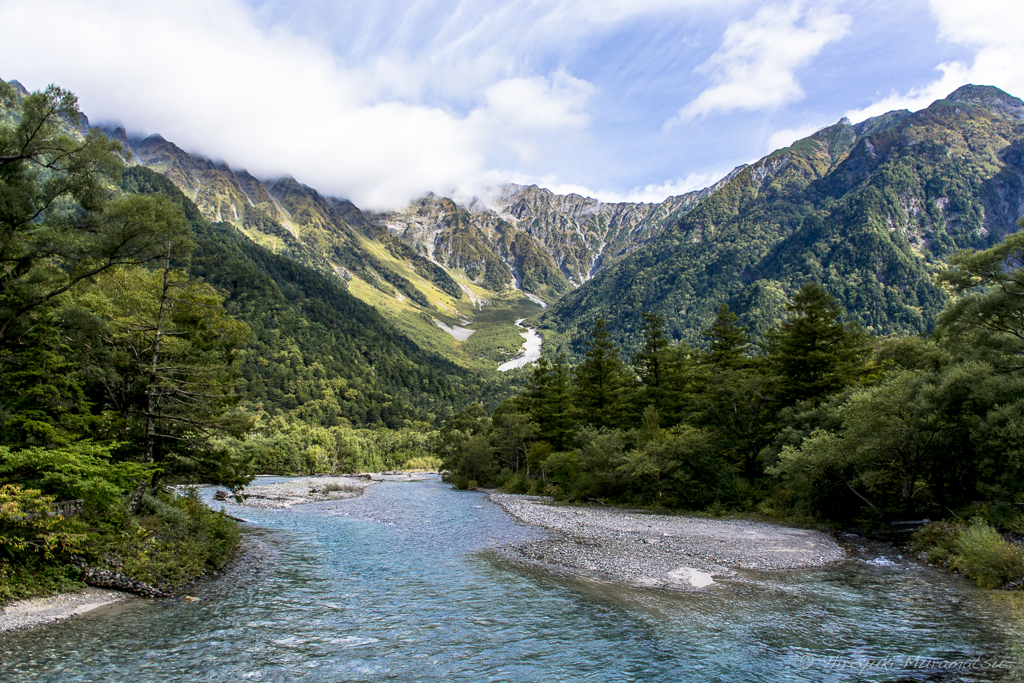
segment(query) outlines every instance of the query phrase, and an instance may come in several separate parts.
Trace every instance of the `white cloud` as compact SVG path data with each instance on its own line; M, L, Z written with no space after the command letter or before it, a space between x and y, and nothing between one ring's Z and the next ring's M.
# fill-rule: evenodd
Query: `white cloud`
M550 79L539 77L506 79L486 88L487 115L501 122L509 130L541 130L555 128L570 128L585 127L589 121L589 116L581 111L587 99L595 90L594 85L559 71Z
M725 176L727 172L719 171L691 173L684 178L668 181L658 184L649 184L645 186L636 188L629 192L620 194L609 192L601 192L595 195L603 201L614 201L656 203L664 200L669 197L681 195L693 191L703 189L713 184Z
M726 29L721 46L698 70L710 74L718 84L703 91L698 97L682 108L669 125L686 121L711 112L774 107L803 98L804 92L797 81L795 72L820 52L825 45L838 40L848 33L851 20L849 16L815 8L804 13L802 6L796 3L786 6L763 7L751 20L734 22Z
M485 79L466 115L445 106L424 104L418 97L434 75L427 60L423 65L387 55L354 65L344 62L323 44L281 28L261 29L252 11L236 0L211 3L194 0L145 3L123 0L78 3L55 0L11 0L0 5L0 26L33 26L45 16L47 42L44 50L33 31L8 32L0 46L0 61L8 71L3 78L17 78L34 90L54 81L80 95L82 109L95 121L122 121L132 133L157 132L188 150L226 161L264 178L288 173L326 193L346 196L367 209L398 206L431 189L443 192L485 172L494 150L511 150L521 158L541 156L547 136L586 128L590 119L584 108L595 87L562 71L542 76Z
M695 9L714 13L749 0L510 0L500 3L473 3L460 0L416 4L398 0L304 4L268 1L253 9L250 0L149 0L0 0L0 25L10 27L45 26L45 42L38 30L8 30L0 44L1 78L17 78L32 90L56 83L80 95L82 108L94 122L122 122L132 134L159 133L182 147L270 179L287 173L327 194L342 195L371 210L399 206L429 190L442 193L483 184L511 169L566 167L607 156L592 130L595 102L607 106L616 93L605 93L566 67L574 53L607 39L615 46L628 22L664 17L678 23ZM648 197L686 185L686 179L622 193L618 197Z
M591 119L585 110L588 99L597 91L592 84L559 71L549 78L537 77L504 79L487 88L484 92L485 105L474 110L467 119L481 140L490 139L493 145L507 148L521 161L534 163L543 156L544 143L549 136L586 128Z
M976 50L972 64L959 61L942 63L935 67L942 75L931 82L903 93L894 92L869 106L848 112L847 116L856 121L897 109L920 109L946 96L964 84L994 85L1014 95L1024 96L1024 32L1020 29L1024 22L1024 5L1016 0L974 0L968 3L956 0L931 0L931 8L939 23L940 37L954 43L972 47Z
M528 186L535 185L545 188L556 194L564 195L573 194L596 199L605 203L629 202L634 203L659 203L667 198L706 188L725 177L725 171L709 171L689 174L684 178L638 187L626 192L622 192L606 189L594 189L581 184L564 182L555 175L533 176L511 171L496 171L490 171L458 188L452 196L455 201L463 205L469 205L476 199L489 206L501 194L503 186L508 183Z

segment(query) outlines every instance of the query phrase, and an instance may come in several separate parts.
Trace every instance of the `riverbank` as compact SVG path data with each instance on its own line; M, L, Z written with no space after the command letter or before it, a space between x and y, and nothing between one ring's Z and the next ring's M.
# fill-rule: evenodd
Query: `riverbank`
M117 591L97 588L87 588L77 593L65 593L52 596L18 601L4 607L0 611L0 634L34 627L75 617L103 607L130 600L137 599L133 595Z
M713 584L716 578L737 577L737 570L784 570L822 566L846 560L846 554L831 537L821 532L741 520L728 520L649 514L616 509L550 505L551 499L494 492L488 497L516 520L554 532L553 538L509 545L497 550L508 559L541 565L572 573L648 587L696 590Z
M227 496L222 502L241 507L269 509L284 509L308 503L350 499L362 495L366 488L376 483L384 481L398 481L402 482L421 481L428 478L422 473L362 473L364 474L320 476L306 477L279 483L250 486L242 490L243 500L240 504L231 496Z

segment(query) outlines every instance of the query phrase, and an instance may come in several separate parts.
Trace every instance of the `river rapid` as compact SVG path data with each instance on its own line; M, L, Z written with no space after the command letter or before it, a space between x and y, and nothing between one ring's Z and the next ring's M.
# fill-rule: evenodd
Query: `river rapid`
M516 523L481 493L459 492L435 479L423 482L384 482L370 487L362 497L271 511L228 506L229 513L248 519L244 551L222 576L195 584L183 592L200 599L135 600L74 619L0 637L0 681L666 681L1009 681L1014 635L1004 602L961 579L899 556L893 547L849 538L850 561L825 568L771 573L750 572L692 593L646 589L586 579L507 561L491 549L503 544L542 537L545 532Z

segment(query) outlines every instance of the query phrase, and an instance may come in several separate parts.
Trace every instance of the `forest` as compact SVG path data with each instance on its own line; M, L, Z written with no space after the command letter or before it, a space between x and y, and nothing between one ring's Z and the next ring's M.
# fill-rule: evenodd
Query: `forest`
M1024 233L1016 233L989 250L958 252L937 280L952 293L932 335L873 339L854 322L844 322L842 309L820 285L809 281L786 304L790 316L755 346L726 304L719 308L716 322L703 332L705 349L669 343L660 315L644 313L643 345L626 364L602 320L594 326L581 363L569 368L564 355L538 363L524 391L502 403L491 416L476 405L450 419L441 431L445 462L455 484L505 487L552 495L565 500L612 502L693 510L713 508L790 512L843 522L864 519L941 518L978 500L1014 504L1022 492L1021 448L1024 438L1024 378L1021 374L1024 330Z
M669 343L661 315L644 313L643 344L626 364L601 318L591 331L582 361L570 368L564 355L538 363L526 387L490 414L475 405L450 419L441 430L441 447L448 478L460 488L501 486L507 492L549 495L560 501L695 511L711 514L738 513L779 520L814 522L876 530L900 520L949 520L926 525L918 535L920 548L994 588L1024 573L1024 553L999 535L1024 533L1021 505L1024 479L1024 233L1018 232L988 250L956 252L936 282L950 294L932 335L872 338L855 322L843 320L843 310L819 284L808 281L785 305L789 316L755 345L726 304L720 306L714 324L703 332L704 348Z

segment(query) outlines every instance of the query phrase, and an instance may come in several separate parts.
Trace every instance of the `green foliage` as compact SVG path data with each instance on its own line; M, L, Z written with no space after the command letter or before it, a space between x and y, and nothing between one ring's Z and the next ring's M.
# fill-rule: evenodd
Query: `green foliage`
M914 550L926 552L930 562L949 566L962 572L977 582L979 586L987 588L998 588L1010 582L1024 578L1024 548L1006 541L996 529L977 516L968 524L941 521L927 524L914 534L913 543Z
M1010 582L1024 578L1024 548L1009 543L992 527L980 521L975 521L959 531L953 543L954 554L951 560L951 565L976 581L978 585L984 588L997 588Z
M841 320L841 308L817 283L807 283L793 298L787 308L793 315L776 330L767 334L767 361L776 374L784 378L784 382L776 394L782 405L792 405L801 401L817 401L858 381L866 375L868 370L867 361L871 351L870 341L865 333L853 322L844 325Z
M503 485L508 491L544 490L564 500L617 502L682 509L760 509L771 514L847 522L928 516L938 519L978 499L994 500L998 510L1024 496L1024 376L995 364L999 357L975 339L974 357L954 332L941 327L936 338L888 339L877 345L874 359L870 339L857 326L842 322L840 308L821 287L808 283L786 305L793 317L765 333L767 355L751 357L749 340L737 317L723 305L704 336L711 342L708 354L668 344L658 314L645 315L644 345L632 359L637 378L628 380L606 327L598 321L583 362L570 372L562 355L554 364L542 358L520 395L497 410L489 423L482 411L449 423L440 432L440 449L457 454L445 461L455 481Z
M128 521L126 530L116 539L101 541L98 556L117 557L123 562L123 571L130 576L159 587L172 587L193 579L209 570L220 569L233 555L240 541L239 525L221 512L213 512L201 500L196 489L187 486L180 494L173 494L156 492L143 497L139 518Z
M435 251L444 254L449 267L463 270L470 279L481 284L492 291L503 291L513 280L513 275L509 268L494 252L490 246L487 239L464 211L453 206L452 211L445 221L450 228L439 235L435 245Z
M385 234L380 239L390 253L397 258L405 260L411 263L416 273L425 279L435 283L440 290L456 299L461 299L463 295L462 289L456 281L441 267L417 253L403 241L389 234ZM429 306L429 301L420 305Z
M9 86L3 84L2 105L12 113L13 122L0 125L0 297L0 338L6 346L16 341L21 330L32 325L30 315L78 283L119 264L145 263L158 258L183 237L184 220L165 201L138 197L110 199L108 183L120 167L116 152L120 147L95 129L83 134L76 129L81 117L75 96L51 85L44 93L33 93L18 100Z
M648 243L547 309L540 324L569 337L575 354L596 320L603 317L616 340L629 352L639 348L643 312L662 315L668 338L696 346L723 301L749 326L755 341L786 318L781 303L808 281L818 282L836 298L841 308L870 334L878 336L929 333L947 298L933 280L937 264L960 248L986 248L1015 230L1023 188L1017 169L1021 135L1019 123L998 113L994 100L1013 100L997 90L982 97L960 98L913 114L896 112L854 125L839 123L745 168Z
M962 528L959 524L947 521L937 521L928 523L916 531L912 538L911 546L915 551L926 553L929 561L934 564L949 565L956 551L955 546L957 538Z
M591 425L609 427L621 426L625 421L626 393L629 389L631 379L611 338L603 319L599 319L595 325L590 339L585 342L585 359L575 368L575 401L583 421Z
M468 339L461 343L463 353L470 358L490 361L492 368L518 356L523 344L522 329L510 324L498 324L487 326L474 332Z
M239 356L240 372L246 384L246 411L269 418L292 412L305 422L330 427L346 424L400 428L408 421L428 421L445 416L494 389L476 376L465 376L453 363L426 351L385 321L375 310L349 294L338 280L257 246L227 223L209 225L196 208L167 178L145 168L135 167L125 170L121 185L134 192L165 194L183 207L197 244L188 273L216 287L224 297L224 307L230 316L247 324L251 333L245 352Z
M494 485L499 469L486 436L482 434L477 434L466 439L461 450L448 456L444 461L444 469L450 472L449 479L458 488L463 489Z
M99 444L83 441L59 448L32 447L14 450L7 446L0 446L0 485L26 486L46 492L56 500L83 499L87 507L99 512L104 512L119 502L122 495L133 488L148 472L148 467L140 463L111 461L111 453L122 444Z
M1024 369L1024 303L1024 231L1010 236L1002 243L980 253L972 250L955 253L948 261L952 268L940 274L939 281L948 285L959 295L937 320L944 332L946 344L961 356L982 358L1004 371L1018 371Z
M44 495L38 490L7 483L0 485L0 556L0 572L4 569L3 565L24 562L27 556L35 556L47 560L59 553L65 555L75 552L86 539L77 524L58 515L52 515L54 497Z
M442 465L442 460L435 456L416 456L408 459L401 465L400 469L406 471L417 471L436 472L440 470Z
M579 421L579 410L575 401L571 375L564 354L559 354L554 363L550 365L545 358L541 358L533 370L531 378L520 400L537 426L537 436L548 442L557 450L564 450L571 441L573 432Z
M528 233L517 231L509 246L509 250L513 256L514 272L519 282L519 288L527 292L551 298L559 297L571 288L565 276L555 263L550 254Z
M56 88L19 98L5 83L0 90L5 114L0 129L0 325L0 366L6 389L0 398L0 598L68 587L78 572L66 565L72 552L90 555L96 547L115 544L139 525L128 511L141 497L151 477L195 478L235 486L249 481L248 465L211 446L211 435L231 432L231 424L241 424L229 412L237 400L234 367L237 349L247 336L246 326L227 316L215 289L186 275L182 267L192 248L184 204L167 195L121 194L115 184L120 172L119 147L96 130L80 130L75 97ZM165 578L170 581L196 557L225 558L237 542L237 530L221 521L202 522L210 513L196 498L179 538ZM73 521L53 515L53 500L83 498L84 508Z

